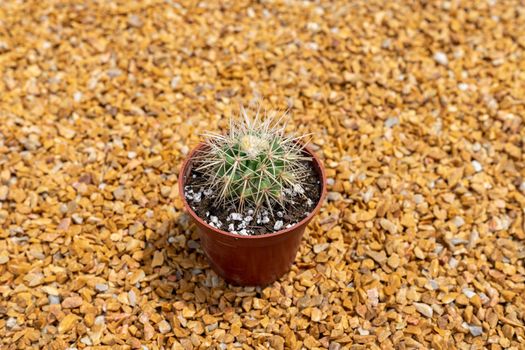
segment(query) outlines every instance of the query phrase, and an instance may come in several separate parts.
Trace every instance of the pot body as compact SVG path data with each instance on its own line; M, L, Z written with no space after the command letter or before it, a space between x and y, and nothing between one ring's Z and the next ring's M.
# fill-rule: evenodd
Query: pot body
M288 271L295 259L306 224L296 228L285 235L273 236L266 238L254 240L243 239L244 236L235 237L219 234L203 225L199 221L195 221L198 227L201 245L213 269L228 282L237 285L266 285L272 283Z
M254 236L243 236L223 231L209 225L194 212L186 201L184 194L184 186L186 177L190 175L192 164L192 158L198 150L206 145L200 144L191 152L183 165L179 175L179 191L185 207L198 229L202 248L209 261L212 268L229 283L240 285L266 285L275 281L289 270L296 256L305 228L318 211L326 195L326 178L323 165L317 156L306 147L305 151L313 158L313 165L319 176L321 197L314 210L304 219L290 228L266 235Z

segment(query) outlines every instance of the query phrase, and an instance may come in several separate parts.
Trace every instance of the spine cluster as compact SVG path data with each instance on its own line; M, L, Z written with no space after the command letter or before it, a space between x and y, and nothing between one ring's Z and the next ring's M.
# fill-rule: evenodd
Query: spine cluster
M306 172L305 161L309 161L310 157L305 155L302 144L298 142L301 137L286 136L284 132L284 125L279 125L285 115L277 120L269 116L262 117L258 110L254 117L250 117L244 108L241 108L241 117L237 122L231 121L229 133L225 135L213 134L207 134L206 145L197 156L196 170L203 174L207 191L215 194L217 204L233 204L241 214L245 210L253 210L257 213L267 211L273 215L275 207L282 211L286 211L288 205L292 204L300 196L304 196L304 183Z

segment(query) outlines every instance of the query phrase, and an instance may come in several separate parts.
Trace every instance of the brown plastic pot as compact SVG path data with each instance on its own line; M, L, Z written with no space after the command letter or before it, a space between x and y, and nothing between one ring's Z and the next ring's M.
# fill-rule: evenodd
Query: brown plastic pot
M186 177L190 174L192 166L192 159L195 153L205 145L201 143L191 152L183 164L179 176L179 191L186 209L197 226L203 251L209 260L211 267L228 282L237 285L266 285L275 281L289 270L296 256L305 228L319 210L326 195L326 177L323 164L320 159L306 146L304 151L309 154L313 160L314 167L318 174L321 181L321 197L314 210L300 222L289 228L269 234L256 236L242 236L223 231L209 225L194 212L185 198L184 189Z

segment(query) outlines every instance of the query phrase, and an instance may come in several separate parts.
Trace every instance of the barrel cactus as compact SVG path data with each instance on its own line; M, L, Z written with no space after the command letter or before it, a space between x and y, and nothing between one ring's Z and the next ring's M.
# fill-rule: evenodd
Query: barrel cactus
M303 144L298 142L302 137L286 136L284 130L284 125L280 125L286 114L277 119L262 113L258 110L253 117L249 116L246 110L241 107L241 119L230 122L230 130L226 135L214 134L206 134L206 145L197 156L196 170L201 173L205 180L206 193L214 193L216 204L232 205L240 212L252 210L255 214L265 211L273 215L276 207L282 212L299 197L304 197L304 183L307 173L305 163L312 159L303 152Z

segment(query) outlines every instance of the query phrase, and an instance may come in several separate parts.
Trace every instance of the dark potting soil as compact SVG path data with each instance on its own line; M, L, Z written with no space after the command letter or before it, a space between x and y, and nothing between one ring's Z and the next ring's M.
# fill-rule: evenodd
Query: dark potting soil
M186 179L186 183L184 189L184 194L189 204L196 214L207 223L224 231L236 233L243 235L259 235L271 233L288 228L299 222L307 216L315 208L319 201L321 193L321 185L319 177L310 160L304 163L309 172L304 182L304 195L295 195L294 198L295 203L288 205L285 212L278 204L273 209L273 216L269 213L260 212L257 216L253 215L253 211L248 208L242 213L238 213L236 207L232 205L216 205L216 193L211 191L207 192L204 186L205 177L199 172L192 169L189 175Z

